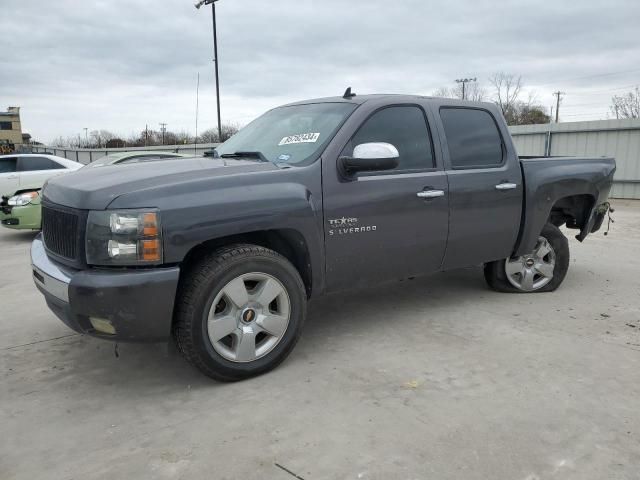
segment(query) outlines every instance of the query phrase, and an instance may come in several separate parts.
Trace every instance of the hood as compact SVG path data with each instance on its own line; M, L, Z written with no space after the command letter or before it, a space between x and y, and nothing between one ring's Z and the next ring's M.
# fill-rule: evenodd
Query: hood
M98 168L84 168L68 174L53 178L47 182L43 191L43 197L45 201L74 208L93 210L99 210L107 208L109 204L122 195L149 189L155 189L190 183L195 183L232 175L249 174L255 172L277 170L276 166L270 163L244 160L207 158L199 158L187 159L182 158L174 160L166 160L133 164L106 166Z

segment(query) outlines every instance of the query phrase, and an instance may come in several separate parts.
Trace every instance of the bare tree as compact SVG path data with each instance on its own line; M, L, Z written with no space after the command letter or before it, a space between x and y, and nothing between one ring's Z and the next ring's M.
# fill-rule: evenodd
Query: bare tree
M89 141L90 145L88 146L91 148L99 148L104 147L107 142L118 137L111 132L106 130L95 130L90 132L89 135L90 140Z
M630 118L635 119L640 118L640 87L636 86L632 91L620 96L613 96L611 102L611 111L615 114L617 118L629 119Z
M68 146L68 143L66 139L65 139L61 136L60 136L51 141L50 144L51 146L58 147L64 147Z
M449 98L456 98L455 94L453 93L452 89L445 87L441 87L434 91L434 92L430 95L434 97Z
M486 90L477 82L469 82L465 89L465 99L472 101L483 101L486 96ZM462 84L456 84L456 86L451 88L442 87L433 92L431 96L437 97L462 99Z
M222 139L218 139L218 133L217 128L211 128L204 131L199 135L198 140L201 143L220 143L225 141L239 131L239 127L235 124L222 124Z
M509 123L509 118L513 118L522 88L521 76L517 76L513 74L509 74L502 72L498 72L488 79L493 88L494 92L494 100Z

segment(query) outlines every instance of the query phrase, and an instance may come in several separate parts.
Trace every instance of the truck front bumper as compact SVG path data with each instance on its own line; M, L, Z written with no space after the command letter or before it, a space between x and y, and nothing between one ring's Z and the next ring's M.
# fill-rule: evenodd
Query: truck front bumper
M108 270L104 269L74 270L52 261L46 253L40 233L33 242L31 250L31 259L34 283L44 296L48 306L58 318L75 331L106 339L127 342L157 342L167 340L170 335L174 303L180 272L178 267L168 268Z

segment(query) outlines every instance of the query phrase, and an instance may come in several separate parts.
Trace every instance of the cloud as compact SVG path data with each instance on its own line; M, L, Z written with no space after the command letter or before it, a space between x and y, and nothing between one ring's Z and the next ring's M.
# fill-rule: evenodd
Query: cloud
M356 92L430 93L462 76L475 76L483 83L496 70L522 74L526 86L546 105L552 103L551 91L558 89L567 92L562 110L569 120L605 115L611 95L624 90L618 87L640 83L640 69L635 63L640 56L636 22L640 15L638 1L611 0L604 8L598 0L545 2L460 0L456 2L353 0L282 0L271 2L252 0L220 0L217 4L223 120L244 123L269 108L288 101L339 94L350 84ZM41 140L77 134L84 128L110 130L124 135L166 122L171 130L194 131L196 75L200 72L200 129L215 125L215 102L213 78L211 16L209 6L197 11L189 0L119 0L82 2L78 0L26 0L6 5L0 20L3 46L0 61L0 108L13 104L22 106L24 130Z

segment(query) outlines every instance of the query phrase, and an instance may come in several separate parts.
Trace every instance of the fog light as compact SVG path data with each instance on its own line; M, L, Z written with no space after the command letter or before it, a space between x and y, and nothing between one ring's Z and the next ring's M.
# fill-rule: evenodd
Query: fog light
M116 330L112 323L109 320L95 317L89 317L90 322L94 329L99 332L111 335L116 335Z

